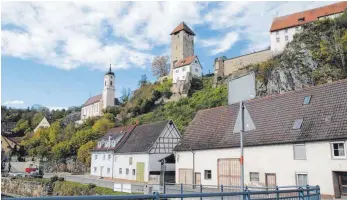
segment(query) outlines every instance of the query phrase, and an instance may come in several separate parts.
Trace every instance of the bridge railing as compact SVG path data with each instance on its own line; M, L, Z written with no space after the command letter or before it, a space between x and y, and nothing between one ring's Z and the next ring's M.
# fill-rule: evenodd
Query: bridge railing
M247 188L244 192L212 192L200 193L196 192L188 193L168 193L164 194L157 192L152 194L140 195L126 195L104 196L55 196L41 197L19 198L12 198L8 200L12 200L66 200L84 199L103 200L117 200L134 199L138 200L151 199L155 200L166 199L185 199L216 200L320 200L320 190L319 186L306 186L308 187L290 188L277 188L270 190L252 190Z

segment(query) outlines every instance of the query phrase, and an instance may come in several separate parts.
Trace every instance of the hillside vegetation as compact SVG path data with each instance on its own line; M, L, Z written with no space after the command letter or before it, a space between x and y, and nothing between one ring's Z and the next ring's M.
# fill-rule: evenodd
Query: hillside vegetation
M171 79L160 83L148 83L145 79L141 81L141 86L134 92L130 98L126 97L120 107L111 107L104 110L105 115L102 117L89 119L81 126L76 129L72 123L63 128L60 123L56 122L48 129L40 129L32 137L22 142L31 156L47 157L58 160L71 156L77 156L80 161L88 165L90 161L90 150L95 146L95 141L99 138L111 127L132 124L138 121L140 124L172 119L182 134L199 110L227 105L227 88L226 83L229 77L220 77L216 88L212 87L212 77L206 76L200 79L193 79L192 86L188 96L174 102L167 102L171 95L170 89L172 85ZM304 25L302 32L295 35L293 41L287 45L286 49L280 54L265 62L247 66L246 71L254 71L256 75L258 97L304 87L306 85L315 85L346 78L347 74L347 30L347 13L334 20L322 20ZM32 119L31 123L39 123Z

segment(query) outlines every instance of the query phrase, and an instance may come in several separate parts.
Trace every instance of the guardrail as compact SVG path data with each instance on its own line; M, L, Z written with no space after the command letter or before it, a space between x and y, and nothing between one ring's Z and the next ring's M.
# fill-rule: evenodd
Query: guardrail
M305 187L300 187L295 189L285 188L280 189L279 187L273 190L261 190L257 191L248 189L242 192L217 192L199 193L195 193L161 194L157 192L153 194L141 195L132 195L98 196L62 196L54 197L56 196L42 197L18 198L12 198L8 200L12 200L61 200L90 199L97 200L101 200L138 199L136 200L149 199L157 200L164 199L179 199L183 200L185 198L196 198L213 200L216 199L227 200L225 199L232 200L295 200L320 200L320 190L319 186L309 186Z

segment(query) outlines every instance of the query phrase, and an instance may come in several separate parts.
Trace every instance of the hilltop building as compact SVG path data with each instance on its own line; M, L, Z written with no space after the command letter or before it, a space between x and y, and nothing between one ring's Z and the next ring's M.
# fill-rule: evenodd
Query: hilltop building
M171 59L170 76L173 80L173 92L176 93L183 90L179 88L185 85L189 85L192 77L202 77L202 67L197 56L194 53L194 38L195 34L183 21L170 33L171 37Z
M244 102L245 108L253 123L245 123L245 127L254 124L255 130L244 131L244 181L247 186L262 186L271 187L288 185L293 186L319 185L325 198L333 199L347 194L346 190L347 170L347 120L346 116L347 110L347 80L335 82L262 98L249 100ZM199 111L187 128L180 142L174 149L176 157L176 183L206 185L240 186L240 142L239 131L235 131L235 127L238 116L240 105L236 103L228 106L223 106Z
M308 23L323 19L334 18L342 14L347 8L347 2L340 2L337 3L318 8L292 14L286 16L278 17L274 18L270 30L270 43L269 48L255 52L231 58L226 58L220 57L215 59L214 68L214 83L218 82L217 81L218 77L228 76L242 69L246 66L251 64L255 64L269 60L272 56L282 52L284 49L287 43L293 41L293 36L301 30L301 26Z
M305 24L319 20L330 18L331 19L335 18L343 13L347 8L347 1L341 2L313 9L284 16L274 18L270 30L271 50L275 53L279 53L283 51L287 43L293 40L293 36L301 30L301 26Z
M103 83L104 87L102 92L103 93L98 95L90 97L84 104L81 109L81 122L89 117L94 117L103 115L102 110L110 106L114 106L118 103L118 99L115 98L115 77L114 73L111 69L111 65L110 64L109 71L105 73Z

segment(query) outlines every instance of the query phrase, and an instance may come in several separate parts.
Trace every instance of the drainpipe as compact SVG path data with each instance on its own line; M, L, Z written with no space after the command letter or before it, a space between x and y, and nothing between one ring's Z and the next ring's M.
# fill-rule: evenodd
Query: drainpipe
M192 154L193 156L193 160L192 158L193 162L193 171L192 169L193 177L193 188L195 188L195 152L191 149Z

